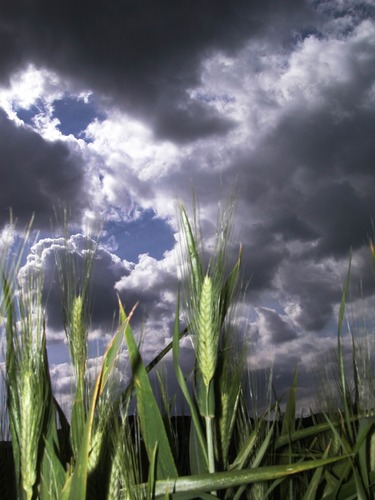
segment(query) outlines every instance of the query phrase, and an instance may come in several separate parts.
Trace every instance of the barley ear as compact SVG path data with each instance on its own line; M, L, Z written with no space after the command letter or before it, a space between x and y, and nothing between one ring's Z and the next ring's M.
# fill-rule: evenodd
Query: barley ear
M213 298L212 281L210 277L206 275L203 282L199 306L197 330L198 336L197 354L199 370L203 378L204 385L208 388L210 383L214 376L217 356L217 342L215 337L217 336L214 330L214 315Z
M84 376L86 357L86 330L83 318L83 311L84 305L82 296L79 295L73 298L71 317L70 325L71 347L71 353L76 372L76 376L80 379Z
M85 333L85 326L83 320L83 303L82 296L78 295L73 299L70 323L70 340L71 354L75 371L76 381L76 391L72 409L71 428L71 440L72 446L75 456L77 456L85 425L85 405L84 401L85 387L85 376L86 354L87 347Z

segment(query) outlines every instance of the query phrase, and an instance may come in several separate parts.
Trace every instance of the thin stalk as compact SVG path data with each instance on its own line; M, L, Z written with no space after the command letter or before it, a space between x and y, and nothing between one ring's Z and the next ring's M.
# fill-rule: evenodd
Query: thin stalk
M212 424L213 418L211 417L205 417L206 431L207 445L208 457L208 461L209 473L215 473L215 467L214 450L213 433L213 429Z

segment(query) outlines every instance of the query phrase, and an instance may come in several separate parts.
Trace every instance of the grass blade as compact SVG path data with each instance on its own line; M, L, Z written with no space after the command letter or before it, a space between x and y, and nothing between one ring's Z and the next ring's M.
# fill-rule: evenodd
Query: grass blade
M213 474L206 474L182 477L165 481L157 481L155 487L155 498L164 496L166 490L178 493L183 492L198 493L209 491L214 491L253 483L273 480L294 475L300 473L329 465L346 458L347 457L335 457L323 459L305 461L294 464L289 464L272 466L234 471L217 472ZM146 488L146 485L141 485L141 488Z
M125 335L128 348L130 364L132 369L137 398L138 409L141 425L141 430L144 440L150 463L151 462L156 444L158 444L157 477L159 479L178 476L178 474L161 414L155 399L153 391L130 326L125 329ZM122 320L128 319L120 302L120 311Z

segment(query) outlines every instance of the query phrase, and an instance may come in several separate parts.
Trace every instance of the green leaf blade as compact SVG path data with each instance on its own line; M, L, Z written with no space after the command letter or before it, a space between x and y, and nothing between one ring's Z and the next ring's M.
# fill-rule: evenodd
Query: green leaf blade
M158 445L157 476L158 479L165 479L171 477L177 477L178 475L167 434L165 430L164 423L158 406L144 365L131 328L129 324L125 331L125 336L128 348L130 362L132 370L137 399L138 409L141 425L141 429L150 463L152 462L155 446ZM121 305L121 317L126 318L125 312Z

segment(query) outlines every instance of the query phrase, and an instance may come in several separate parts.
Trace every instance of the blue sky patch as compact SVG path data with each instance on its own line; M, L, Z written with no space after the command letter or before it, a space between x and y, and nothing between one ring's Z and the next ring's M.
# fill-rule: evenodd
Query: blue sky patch
M140 219L128 223L118 222L108 222L104 228L108 233L109 236L114 236L118 244L118 249L116 252L122 258L132 262L138 262L138 254L147 253L152 257L159 260L163 257L164 252L173 248L174 244L173 232L169 225L162 219L156 218L153 210L146 210Z
M63 97L65 98L53 102L54 109L53 116L57 118L60 122L58 129L65 135L73 134L76 138L82 136L82 133L86 128L95 118L104 119L105 115L99 112L94 101L90 99L86 102L80 99L69 97Z
M17 115L25 124L33 126L34 124L33 120L36 115L42 113L46 113L46 110L44 105L42 101L38 99L38 102L34 105L27 109L19 108L17 110Z

